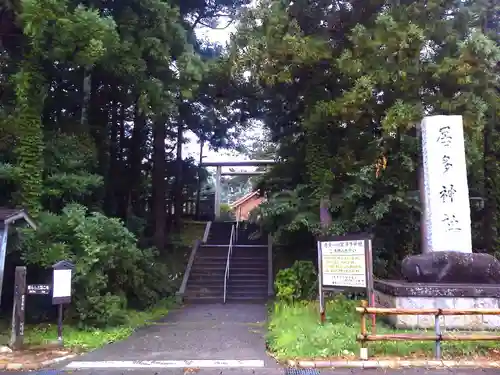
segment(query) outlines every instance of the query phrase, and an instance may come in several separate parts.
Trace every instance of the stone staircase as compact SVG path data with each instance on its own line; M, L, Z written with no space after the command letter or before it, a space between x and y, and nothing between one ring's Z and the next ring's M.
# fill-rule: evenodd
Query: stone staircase
M258 228L254 226L242 227L239 233L237 242L234 246L230 263L230 269L227 287L226 302L260 302L268 299L268 258L267 235L264 242L263 238L253 239L249 238L250 233L255 233ZM183 300L188 303L222 303L224 295L224 280L229 240L231 231L232 222L212 222L207 242L199 247L192 266Z

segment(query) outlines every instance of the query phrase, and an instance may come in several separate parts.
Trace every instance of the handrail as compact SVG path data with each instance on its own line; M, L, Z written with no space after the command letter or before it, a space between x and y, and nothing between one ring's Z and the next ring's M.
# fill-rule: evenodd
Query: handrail
M212 223L212 221L208 221L206 225L202 242L205 243L208 241L208 238Z
M196 240L193 246L183 278L181 285L178 292L177 291L176 295L180 301L181 302L184 296L188 281L194 261L197 252L202 242L203 241L197 240Z
M184 296L188 281L194 261L197 252L202 243L206 243L207 241L211 226L212 222L207 222L206 225L204 235L202 240L197 239L194 243L188 261L181 285L179 289L176 293L177 299L181 302Z
M268 234L268 246L267 244L268 253L268 297L270 297L274 295L274 284L273 279L274 277L273 259L273 238L271 234Z
M230 263L230 259L232 254L233 244L233 239L235 235L235 225L233 224L231 228L231 232L228 251L227 256L225 272L224 281L224 293L223 300L225 304L226 302L227 288L227 282L229 277Z
M240 219L239 221L239 214L236 219L236 221L237 219L236 224L235 239L236 243L238 242L239 228ZM241 206L240 208L240 213L241 211Z

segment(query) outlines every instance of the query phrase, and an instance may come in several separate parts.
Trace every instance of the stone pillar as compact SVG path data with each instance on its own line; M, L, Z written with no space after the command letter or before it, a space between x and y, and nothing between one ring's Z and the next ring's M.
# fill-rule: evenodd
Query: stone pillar
M215 197L214 210L215 218L216 220L220 218L221 195L221 171L222 167L217 165L216 169L215 184Z
M421 203L423 208L425 231L425 242L422 246L430 252L441 251L455 251L465 253L472 253L470 206L467 178L462 116L430 116L424 118L421 124L423 187L421 194L425 197Z

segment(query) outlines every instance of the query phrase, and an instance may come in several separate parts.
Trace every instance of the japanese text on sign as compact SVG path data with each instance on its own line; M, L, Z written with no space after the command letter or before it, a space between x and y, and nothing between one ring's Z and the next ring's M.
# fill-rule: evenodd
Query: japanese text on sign
M447 206L441 220L445 225L445 231L450 232L454 232L461 231L461 227L458 216L454 214L453 209L450 213L450 207L454 202L454 198L457 192L453 183L448 185L443 185L439 193L442 204L447 204ZM442 126L439 130L439 136L437 140L445 149L442 159L443 165L442 176L443 180L449 180L450 176L447 176L447 172L453 167L453 162L446 149L452 145L453 138L451 135L451 131L450 126Z
M328 241L319 243L321 247L322 267L322 279L323 285L328 286L361 287L360 288L367 287L366 270L365 241L361 240L357 240L347 241Z

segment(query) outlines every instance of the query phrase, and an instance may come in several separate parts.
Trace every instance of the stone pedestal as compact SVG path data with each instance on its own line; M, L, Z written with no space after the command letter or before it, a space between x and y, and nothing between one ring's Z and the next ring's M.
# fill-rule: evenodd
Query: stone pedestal
M482 284L469 285L464 284L428 283L411 283L403 281L376 280L374 283L376 307L413 309L428 308L464 309L475 308L500 308L500 285ZM500 330L500 316L484 315L470 315L466 316L448 316L440 317L442 330ZM385 317L390 325L403 329L434 329L434 316L424 315L399 315Z

